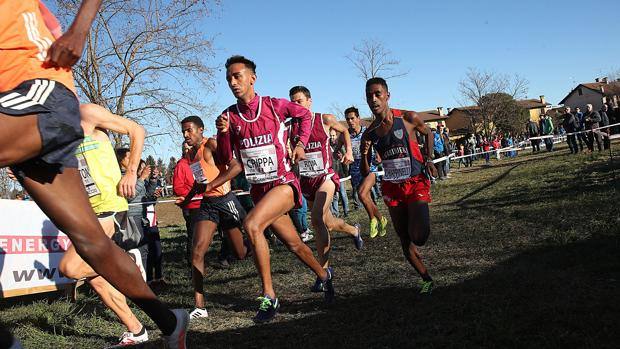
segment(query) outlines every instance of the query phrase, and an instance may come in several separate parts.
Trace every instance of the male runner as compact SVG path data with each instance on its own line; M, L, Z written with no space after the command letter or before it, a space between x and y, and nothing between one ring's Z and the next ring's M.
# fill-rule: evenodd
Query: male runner
M421 259L417 246L425 245L430 233L429 204L431 200L430 191L430 182L424 171L436 177L436 169L432 161L433 137L427 125L413 112L403 112L389 108L388 103L390 95L385 80L377 77L369 79L366 84L366 100L375 118L362 137L362 172L366 174L370 171L371 154L370 150L371 146L380 154L385 172L382 187L384 201L388 207L395 230L400 238L403 252L408 261L422 277L420 293L426 295L432 293L433 281ZM425 162L418 145L415 134L416 130L426 137L426 145L427 157Z
M332 168L332 153L330 147L329 130L334 130L342 133L345 146L345 154L343 158L343 164L350 164L353 159L350 137L347 128L340 124L332 114L312 113L312 100L310 91L305 86L296 86L290 89L289 94L291 101L309 110L312 115L310 130L310 134L306 148L306 159L299 162L300 182L302 193L307 200L311 211L312 224L317 233L316 242L319 263L325 268L329 267L330 237L330 231L334 230L343 232L353 237L357 250L361 249L363 245L359 224L350 225L340 218L335 218L331 212L331 202L340 184L339 177ZM318 278L311 290L315 292L321 292L322 281Z
M354 160L349 167L349 173L351 177L351 182L354 193L357 194L365 209L369 217L370 223L370 237L374 239L377 235L386 236L388 221L381 213L373 200L371 196L371 192L376 182L376 166L373 159L369 173L365 175L362 174L361 169L362 156L360 151L362 134L367 129L361 125L359 111L354 107L350 107L345 110L345 118L349 127L348 131L351 138Z
M268 97L260 97L255 93L254 86L256 79L256 64L243 56L231 56L226 63L228 85L238 102L227 108L217 120L218 136L217 159L229 167L207 186L207 190L217 187L230 180L243 170L247 179L251 184L251 195L255 205L244 221L244 230L248 234L253 247L256 265L262 280L263 296L259 297L260 307L253 321L264 322L272 320L280 306L272 285L269 250L263 231L270 226L282 242L324 282L326 300L330 301L334 296L331 268L323 269L314 257L310 248L301 241L290 218L286 213L296 206L300 206L302 196L298 181L291 169L291 161L296 162L305 158L305 149L310 133L311 114L307 109L286 100ZM289 156L287 149L288 143L288 132L284 125L285 119L290 117L301 120L299 140ZM233 150L238 157L233 158Z
M189 116L181 121L182 131L185 139L185 143L192 147L188 154L190 165L195 181L193 188L186 197L179 197L176 202L181 206L186 206L197 192L204 193L200 208L194 220L194 225L192 255L192 281L194 289L195 303L195 308L190 314L191 320L209 316L205 304L203 289L204 273L204 258L218 227L226 231L232 244L237 258L242 259L246 257L247 251L240 228L246 213L237 198L231 191L231 186L229 181L218 187L211 187L209 191L204 192L204 183L208 183L212 181L219 175L220 171L213 158L217 145L216 139L203 137L204 125L202 119L197 116Z
M116 155L109 138L108 131L129 135L130 141L129 160L125 177L135 177L142 153L145 133L143 128L133 121L114 115L102 107L94 104L85 104L80 106L81 124L85 137L76 152L83 183L89 196L89 200L106 235L110 237L124 229L141 234L128 215L128 204L126 199L118 194L121 185L130 182L131 179L122 178ZM93 289L98 293L104 304L110 308L127 328L120 338L120 345L129 345L148 341L148 332L131 311L124 296L113 287L102 277L97 275L92 269L77 253L72 245L65 253L59 264L60 271L67 277L77 279L87 278ZM141 257L139 251L135 262L140 261Z
M170 311L160 302L142 279L140 272L129 256L114 244L105 234L90 206L86 192L81 180L75 153L77 146L82 142L83 134L80 124L80 114L70 67L79 60L91 24L101 4L101 0L84 0L74 21L65 34L55 40L42 19L39 9L39 2L35 0L5 0L0 2L0 97L0 167L12 166L13 171L32 198L59 229L67 234L76 250L95 271L147 313L163 332L172 348L184 348L188 314L182 310ZM130 196L135 188L135 172L121 183L121 194Z

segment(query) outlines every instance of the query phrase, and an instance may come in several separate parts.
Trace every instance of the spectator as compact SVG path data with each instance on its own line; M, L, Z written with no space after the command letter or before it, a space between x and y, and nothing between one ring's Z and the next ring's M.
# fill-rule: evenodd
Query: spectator
M501 145L500 136L498 135L492 140L491 144L495 151L497 161L501 159L499 150L501 147Z
M331 128L330 133L330 144L332 151L333 164L332 165L334 171L338 174L340 179L345 178L346 176L346 165L342 163L343 154L343 144L337 131ZM347 217L349 212L347 192L343 182L339 187L339 191L335 193L335 197L332 203L332 212L335 217L339 217L339 201L341 201L343 206L343 213L344 217Z
M433 128L432 130L434 139L433 150L435 159L439 159L439 158L443 157L444 151L444 145L443 138L440 131ZM444 180L446 175L444 166L443 161L441 161L435 164L438 171L439 180Z
M583 151L583 145L586 144L586 147L588 143L586 135L583 131L585 131L585 121L584 114L581 112L579 107L575 108L575 114L574 114L579 127L576 132L579 132L576 136L579 146L579 151Z
M452 148L449 136L449 129L446 127L441 126L440 130L441 130L442 139L444 143L444 156L448 156L452 154ZM450 178L450 159L448 158L444 163L444 174L445 172L447 178Z
M462 157L458 159L458 168L460 169L462 163L466 168L467 166L467 164L465 158L461 158L465 155L465 146L462 142L460 145L459 143L459 149L457 153L457 157Z
M491 145L489 141L488 141L486 137L483 137L482 140L482 151L484 152L485 164L490 164L490 149Z
M161 240L158 227L157 216L155 210L155 204L147 204L143 206L146 217L143 228L145 237L148 243L148 251L146 273L148 282L152 287L165 285L166 283L163 277L162 262L163 255L162 253ZM150 167L146 165L145 170L149 167L150 174L145 181L146 194L143 200L146 202L152 202L157 201L157 198L161 196L162 188L160 178L160 170L155 166Z
M541 132L543 136L549 136L543 139L545 144L546 150L549 152L553 151L553 142L554 126L550 116L543 114L541 117L541 126L542 124Z
M576 139L576 135L570 133L578 132L577 131L579 128L579 122L575 116L571 111L571 107L566 107L565 112L562 117L563 117L562 124L565 130L568 134L567 137L567 141L571 154L578 154L578 149Z
M598 128L601 121L601 117L598 111L594 111L592 104L587 104L587 110L585 114L584 113L585 129L591 131L587 133L587 142L588 149L591 153L594 149L594 141L596 141L598 151L602 151L601 142L601 138L599 134L593 131L593 129Z
M539 130L538 126L534 121L530 120L527 124L527 128L528 134L530 138L539 136ZM540 151L540 139L532 139L530 140L532 147L532 152L534 153Z
M193 187L195 179L192 171L190 167L190 163L187 155L191 148L186 142L183 142L182 147L182 157L177 163L174 169L172 178L174 195L179 196L186 197ZM186 206L181 207L186 227L186 259L188 267L191 273L192 259L193 230L194 228L194 218L200 208L200 200L194 200L189 202ZM198 195L193 199L200 199L202 195Z
M601 121L600 126L602 127L609 126L610 124L610 120L608 114L608 106L604 103L603 106L600 112ZM610 133L610 129L608 128L604 128L599 131L607 136L602 136L603 140L603 146L605 150L609 149L610 147L610 141L609 137Z

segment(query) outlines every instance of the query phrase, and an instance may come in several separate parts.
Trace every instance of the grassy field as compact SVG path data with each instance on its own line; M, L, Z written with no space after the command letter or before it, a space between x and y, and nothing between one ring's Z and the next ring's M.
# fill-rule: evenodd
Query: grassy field
M207 259L209 274L205 281L210 318L191 323L188 346L196 348L292 347L296 348L337 347L365 348L438 347L566 347L617 348L620 335L617 322L620 314L620 144L614 144L615 163L610 164L609 153L571 156L564 147L555 152L532 155L527 152L512 160L494 161L492 166L453 170L451 179L433 186L432 235L421 251L436 282L436 288L430 298L418 298L418 277L402 256L399 243L391 227L386 238L366 239L365 249L357 253L350 238L337 236L334 241L333 261L337 299L335 304L326 307L321 296L308 291L314 276L280 245L272 253L274 282L282 305L280 315L271 323L255 327L250 320L258 306L254 299L260 292L257 274L251 261L241 261L224 270L213 268L217 243ZM11 329L27 348L95 348L115 344L123 328L85 285L74 305L58 294L0 301L0 322ZM193 300L183 254L185 241L179 214L173 206L159 206L164 229L165 275L169 285L156 291L171 307L192 308ZM137 311L155 340L142 348L160 348L159 333L141 312ZM367 218L363 212L357 210L348 218L367 227Z

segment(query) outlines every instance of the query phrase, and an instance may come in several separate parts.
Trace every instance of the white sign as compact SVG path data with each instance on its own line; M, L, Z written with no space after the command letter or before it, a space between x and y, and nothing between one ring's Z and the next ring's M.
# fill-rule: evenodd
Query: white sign
M384 159L382 163L384 170L384 175L383 180L388 181L400 181L405 180L409 178L411 174L411 161L409 157L404 158L390 159Z
M57 229L33 201L0 200L0 263L0 298L48 291L56 289L60 286L75 282L75 280L64 277L58 270L59 263L66 250L72 245L68 237Z
M321 150L317 152L312 152L306 153L306 159L299 162L299 167L300 175L306 177L315 177L326 173L324 161Z
M254 184L266 183L278 179L278 167L276 150L275 146L272 144L253 148L241 149L240 153L244 167L246 177L249 183Z

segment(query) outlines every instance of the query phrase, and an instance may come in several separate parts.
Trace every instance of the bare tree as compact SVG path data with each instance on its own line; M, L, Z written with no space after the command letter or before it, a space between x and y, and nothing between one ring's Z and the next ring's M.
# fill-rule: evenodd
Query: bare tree
M212 7L219 4L219 0L214 2L194 0L138 0L132 1L110 0L104 1L88 37L83 58L74 68L75 81L82 100L102 105L116 114L135 120L146 127L151 137L168 134L178 126L178 116L199 112L205 108L204 96L212 90L214 69L207 64L208 60L213 57L212 39L206 36L202 19L208 16ZM79 4L72 0L57 0L60 20L65 24L73 18ZM120 146L121 138L117 135L115 139Z
M380 76L386 80L392 78L404 76L408 74L411 70L400 70L399 68L401 61L391 56L392 52L384 46L382 42L375 40L363 40L361 44L353 47L353 52L345 56L354 66L357 70L360 77L366 81L370 78Z
M525 97L528 90L528 86L529 82L524 78L516 74L512 76L504 74L499 74L487 71L481 71L474 68L469 68L464 79L459 82L459 92L467 104L473 104L477 107L475 111L470 112L472 117L472 126L474 130L481 129L486 137L490 136L495 126L513 124L507 121L507 112L517 119L521 117L523 113L513 105L514 100Z

